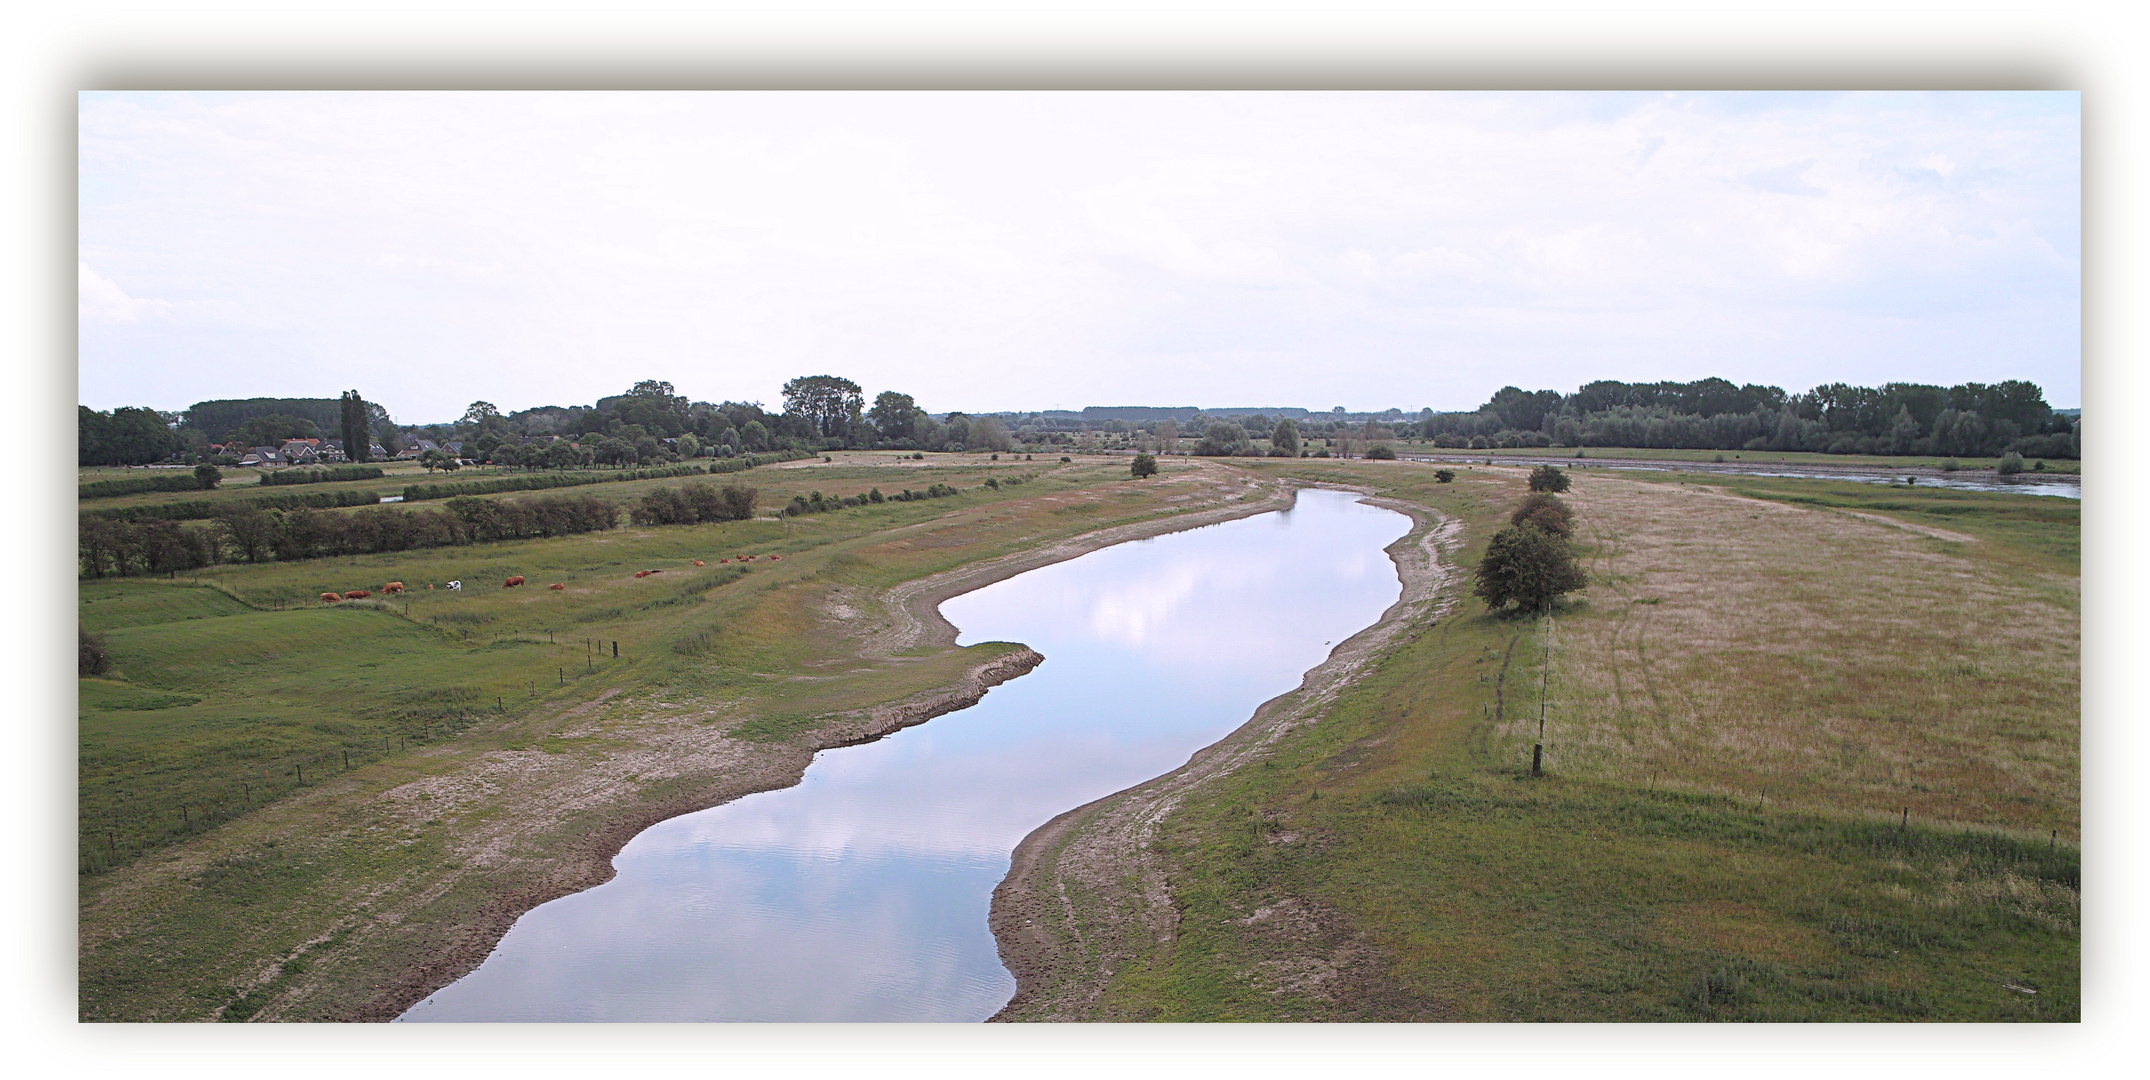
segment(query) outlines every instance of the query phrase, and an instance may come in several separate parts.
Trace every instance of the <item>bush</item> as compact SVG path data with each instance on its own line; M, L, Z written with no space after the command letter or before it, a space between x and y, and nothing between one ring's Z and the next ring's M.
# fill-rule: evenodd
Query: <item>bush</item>
M2024 471L2024 458L2019 454L2012 451L2002 455L1996 471L2001 475L2013 475Z
M222 481L222 472L213 464L205 462L196 467L193 472L193 476L198 486L204 490L214 490Z
M1450 469L1438 469L1435 474L1436 481L1443 484L1452 483L1456 476L1455 471Z
M1564 538L1572 537L1572 510L1555 495L1543 492L1534 492L1525 498L1511 517L1511 525L1533 525Z
M1570 480L1565 471L1550 465L1540 465L1531 472L1528 482L1530 490L1534 492L1564 492L1569 489Z
M1495 534L1479 566L1474 593L1496 612L1512 602L1521 610L1534 610L1545 607L1562 594L1586 588L1587 579L1565 538L1533 525L1512 525Z
M93 635L78 626L79 642L78 665L78 676L85 677L100 675L109 670L110 663L105 640L101 635Z
M1157 474L1158 470L1157 462L1153 456L1147 453L1138 453L1134 458L1131 465L1131 476L1136 479L1146 478Z
M96 499L154 492L180 492L201 490L205 486L201 480L201 469L197 468L192 474L119 478L96 481L79 485L77 499ZM215 466L203 466L213 470Z
M264 472L260 478L260 484L267 486L306 484L328 482L377 479L385 475L380 467L365 465L344 465L328 467L291 469L279 472Z
M744 520L751 519L758 492L738 484L727 484L720 490L703 483L691 483L679 488L658 488L646 493L630 511L630 520L637 525L672 525Z
M1377 444L1369 449L1364 456L1367 460L1396 460L1396 455L1394 450L1386 444Z

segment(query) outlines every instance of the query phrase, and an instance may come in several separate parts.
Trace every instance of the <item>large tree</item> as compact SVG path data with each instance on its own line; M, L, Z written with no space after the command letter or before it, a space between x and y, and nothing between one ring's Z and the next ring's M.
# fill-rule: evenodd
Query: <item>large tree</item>
M140 465L160 460L176 452L180 442L158 412L149 408L120 407L107 414L78 405L78 465Z
M366 403L356 390L348 390L341 396L340 427L346 457L352 462L363 463L370 459L370 446L371 440Z
M866 413L866 418L872 425L881 443L891 445L906 441L914 443L919 439L927 416L924 410L920 409L911 395L890 391L885 391L876 396L873 407Z
M807 419L824 438L833 438L842 434L860 418L863 407L862 391L858 384L842 378L828 375L796 377L782 387L786 413Z
M1588 581L1566 539L1533 524L1511 525L1495 534L1478 568L1474 593L1497 611L1512 602L1522 611L1543 608L1560 595L1585 588Z
M1296 456L1300 447L1299 433L1296 424L1290 418L1278 420L1272 433L1271 440L1273 450L1283 451L1283 456Z

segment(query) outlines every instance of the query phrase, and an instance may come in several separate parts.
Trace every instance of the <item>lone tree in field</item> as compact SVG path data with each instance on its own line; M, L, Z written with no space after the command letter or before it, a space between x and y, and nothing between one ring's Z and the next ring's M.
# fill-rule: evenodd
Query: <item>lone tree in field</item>
M1438 483L1446 484L1451 483L1455 480L1456 474L1452 469L1440 469L1435 471L1435 478Z
M1511 525L1533 525L1564 538L1571 538L1573 529L1572 512L1566 504L1550 493L1534 492L1525 498L1511 517Z
M1542 608L1561 595L1586 588L1587 579L1565 538L1531 524L1507 526L1494 536L1478 568L1474 593L1496 612L1512 602L1525 611Z
M220 484L222 477L222 472L213 464L205 462L196 466L193 475L196 482L203 489L214 489Z
M1147 453L1138 453L1134 458L1131 465L1131 474L1133 478L1138 479L1145 478L1157 474L1158 470L1157 462L1153 456Z
M1569 489L1570 479L1565 471L1550 465L1541 465L1533 469L1528 479L1529 489L1534 492L1564 492Z

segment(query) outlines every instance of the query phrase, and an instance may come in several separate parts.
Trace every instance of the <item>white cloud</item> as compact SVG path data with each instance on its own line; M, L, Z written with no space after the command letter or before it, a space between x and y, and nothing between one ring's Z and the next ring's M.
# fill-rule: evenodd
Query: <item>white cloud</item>
M169 307L83 287L82 390L85 402L178 404L237 393L334 393L350 365L367 365L369 393L409 419L452 417L476 397L509 407L589 401L643 376L666 377L695 397L775 400L780 382L811 369L913 394L931 409L1165 402L1470 408L1503 383L1569 388L1591 378L1725 377L1778 382L2035 378L2057 404L2074 404L2081 317L2064 302L2080 293L2079 123L2073 95L831 94L481 94L85 95L80 112L82 260ZM1868 320L1894 320L1886 343Z
M120 286L92 270L87 263L78 261L78 320L82 323L138 323L147 318L153 319L167 317L171 314L171 302L155 299L141 299L129 296Z

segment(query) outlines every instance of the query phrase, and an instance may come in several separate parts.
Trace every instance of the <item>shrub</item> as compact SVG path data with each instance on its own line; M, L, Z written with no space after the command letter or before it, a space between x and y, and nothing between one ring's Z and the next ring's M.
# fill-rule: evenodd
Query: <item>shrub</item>
M1435 474L1436 481L1443 484L1452 483L1456 476L1455 470L1447 469L1438 469Z
M1479 566L1474 593L1497 611L1513 601L1523 611L1544 607L1563 594L1585 588L1588 582L1565 538L1532 525L1512 525L1495 534Z
M1153 456L1147 453L1138 453L1134 458L1131 464L1131 476L1136 479L1146 478L1157 474L1158 470L1157 462Z
M1550 465L1540 465L1533 469L1529 477L1528 484L1532 492L1564 492L1569 489L1570 480L1565 471Z
M1546 492L1535 492L1526 497L1511 516L1511 525L1533 525L1564 538L1572 537L1572 510L1556 496Z
M1371 460L1396 460L1396 455L1393 449L1385 444L1377 444L1369 449L1365 454L1365 458Z
M202 490L205 486L201 479L203 467L214 470L215 466L203 466L196 469L192 474L118 478L81 484L78 489L78 499L97 499L152 492L181 492Z
M110 663L105 640L101 635L93 635L78 626L79 642L78 665L78 676L85 677L100 675L109 670Z
M204 490L213 490L220 484L222 477L221 471L213 464L205 462L196 467L193 473L194 479L199 487Z
M2002 455L1996 471L2001 475L2013 475L2024 471L2024 458L2019 454L2012 451Z
M292 485L342 481L377 479L385 475L380 467L365 465L345 465L319 468L304 468L262 473L260 483L265 486Z

